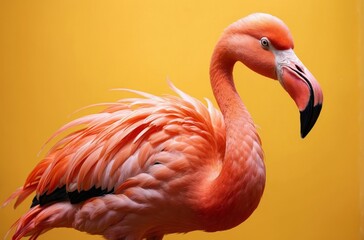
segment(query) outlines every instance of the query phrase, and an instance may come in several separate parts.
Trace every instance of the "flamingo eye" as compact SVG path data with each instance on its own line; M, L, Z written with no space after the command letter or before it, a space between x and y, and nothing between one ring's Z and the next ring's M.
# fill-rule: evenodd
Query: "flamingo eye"
M270 44L270 43L267 37L262 37L260 40L261 45L264 49L268 49Z

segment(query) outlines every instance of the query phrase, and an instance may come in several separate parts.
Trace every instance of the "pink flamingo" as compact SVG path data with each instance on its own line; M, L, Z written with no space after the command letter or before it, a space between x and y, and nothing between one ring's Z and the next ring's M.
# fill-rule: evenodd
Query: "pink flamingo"
M35 195L30 209L14 224L15 232L12 239L17 240L25 236L35 239L41 234L55 227L67 227L94 234L99 234L108 239L138 240L142 239L153 240L162 239L165 234L202 230L210 232L233 228L248 218L257 207L265 187L265 169L260 140L250 115L241 100L234 86L232 72L234 64L239 61L256 72L273 79L277 79L293 99L301 113L301 136L305 137L314 125L320 113L323 97L319 84L293 52L293 41L287 26L279 19L267 14L258 13L250 15L230 25L224 32L217 44L212 57L210 72L212 89L222 113L214 108L209 101L207 106L172 86L179 97L172 96L160 97L145 93L133 91L144 97L125 99L115 103L106 104L104 111L77 119L67 124L55 133L52 138L72 127L79 127L74 132L59 140L46 156L29 175L23 187L17 190L6 202L16 199L15 207L35 191Z

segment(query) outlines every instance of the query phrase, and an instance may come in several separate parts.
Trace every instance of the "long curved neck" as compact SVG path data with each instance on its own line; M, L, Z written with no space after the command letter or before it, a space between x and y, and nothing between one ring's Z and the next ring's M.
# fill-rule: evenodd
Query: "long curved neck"
M216 99L224 118L226 129L226 148L221 171L217 178L211 181L207 187L206 198L203 200L205 205L203 214L208 218L204 226L206 231L213 231L227 229L235 226L247 219L257 206L262 195L265 183L265 171L260 141L250 115L241 100L235 88L232 73L236 60L230 57L219 43L216 48L213 55L210 68L210 75L212 88Z
M231 125L232 121L238 121L243 123L247 120L251 121L250 119L250 115L246 109L240 97L236 91L232 73L235 61L231 60L226 56L224 54L221 49L217 47L214 52L211 63L210 70L210 76L212 89L217 102L224 117L225 122L227 130L227 137L228 135L228 131L236 124Z

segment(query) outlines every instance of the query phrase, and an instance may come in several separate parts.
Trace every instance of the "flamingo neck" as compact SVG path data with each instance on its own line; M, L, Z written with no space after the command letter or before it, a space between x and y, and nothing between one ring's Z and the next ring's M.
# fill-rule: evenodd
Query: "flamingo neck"
M216 99L224 118L226 129L226 148L220 174L213 180L209 184L205 193L204 205L205 205L203 213L206 217L205 231L214 231L226 229L236 226L248 218L257 206L263 193L265 182L265 170L260 140L253 123L251 117L238 94L235 88L232 73L234 65L236 61L223 52L224 48L220 48L218 44L213 55L210 70L211 85Z

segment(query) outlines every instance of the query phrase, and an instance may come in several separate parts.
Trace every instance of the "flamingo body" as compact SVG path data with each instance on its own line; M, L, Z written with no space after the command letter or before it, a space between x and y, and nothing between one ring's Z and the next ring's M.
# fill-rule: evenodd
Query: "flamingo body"
M227 28L218 43L212 58L210 72L212 88L221 112L207 100L207 106L171 85L179 97L169 96L160 97L141 92L132 91L142 96L105 104L105 110L70 122L56 132L51 139L70 129L77 129L58 141L29 175L24 185L13 194L6 202L16 199L15 207L34 192L36 193L30 209L14 224L15 232L12 240L18 240L25 236L35 239L42 233L56 227L68 227L94 234L102 235L108 239L117 240L162 239L164 234L187 232L195 230L215 231L228 229L236 226L248 218L259 204L265 185L265 171L261 142L250 115L236 92L232 76L232 69L236 61L240 61L256 72L280 81L283 86L306 116L304 134L308 133L314 124L321 108L322 96L318 83L292 52L293 42L287 27L278 19L266 14L253 14L233 24ZM276 59L289 59L288 63Z

